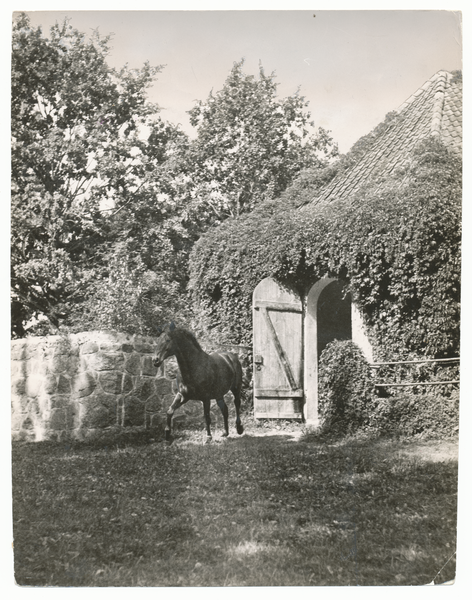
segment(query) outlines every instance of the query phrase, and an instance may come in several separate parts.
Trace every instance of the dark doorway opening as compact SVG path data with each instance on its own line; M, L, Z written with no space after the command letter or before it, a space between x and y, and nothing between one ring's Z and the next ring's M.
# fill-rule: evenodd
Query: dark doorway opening
M326 345L335 340L347 340L352 339L351 304L351 297L349 293L345 296L343 283L339 281L333 281L321 291L317 306L318 358L319 358Z

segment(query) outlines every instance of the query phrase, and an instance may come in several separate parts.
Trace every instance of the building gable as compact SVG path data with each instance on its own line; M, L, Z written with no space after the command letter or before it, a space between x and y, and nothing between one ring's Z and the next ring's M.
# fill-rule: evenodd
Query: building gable
M323 187L320 192L306 207L323 202L327 202L351 196L364 186L369 185L403 167L409 163L412 151L417 143L433 135L438 136L444 144L454 152L461 153L462 149L462 86L460 78L446 71L439 71L395 111L395 116L361 159L352 167L340 173L328 184Z

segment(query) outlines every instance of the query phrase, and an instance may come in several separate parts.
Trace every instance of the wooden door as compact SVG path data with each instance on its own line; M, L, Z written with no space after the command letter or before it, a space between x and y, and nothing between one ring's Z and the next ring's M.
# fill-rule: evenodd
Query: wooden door
M254 410L256 418L285 418L290 419L303 417L303 312L302 301L297 293L283 287L270 277L260 282L254 291L253 298L253 341L254 363Z

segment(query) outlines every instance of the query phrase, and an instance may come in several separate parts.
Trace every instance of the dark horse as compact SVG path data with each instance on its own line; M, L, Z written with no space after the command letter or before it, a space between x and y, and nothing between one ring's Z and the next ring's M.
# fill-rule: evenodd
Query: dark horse
M174 412L189 400L200 400L203 404L207 435L207 441L211 441L211 429L210 406L211 400L215 399L223 415L224 421L224 436L228 436L228 409L223 396L229 391L233 393L236 412L236 429L238 434L242 434L244 430L240 419L240 404L242 381L242 367L236 354L228 352L207 354L201 347L193 334L184 329L175 327L173 322L162 330L158 338L154 366L159 367L169 356L176 356L181 376L178 380L178 392L167 412L167 421L165 433L167 442L171 440L171 423Z

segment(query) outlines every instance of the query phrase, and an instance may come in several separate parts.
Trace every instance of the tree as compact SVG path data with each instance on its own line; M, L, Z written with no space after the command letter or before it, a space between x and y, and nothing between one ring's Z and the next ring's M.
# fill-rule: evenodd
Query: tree
M52 26L49 39L43 36L41 28L33 29L26 15L21 15L13 25L12 50L12 320L14 335L24 335L24 323L32 318L46 318L56 328L64 317L69 324L80 318L83 302L92 297L94 289L109 276L110 257L122 252L113 248L129 234L129 229L146 220L147 226L161 222L170 209L167 197L161 193L173 170L164 164L185 137L179 130L157 118L158 107L146 101L146 91L162 68L147 64L137 71L125 67L119 71L109 68L106 61L110 37L101 38L96 31L88 40L66 22ZM133 220L131 227L126 222L132 212Z
M250 211L263 200L278 197L304 167L317 165L322 166L331 158L337 156L337 149L328 132L320 128L314 133L310 114L307 110L308 103L298 92L282 100L277 98L277 85L274 81L274 74L266 76L261 66L258 79L243 73L243 60L234 65L222 89L214 95L212 91L206 101L200 101L189 111L191 124L197 128L197 138L190 146L188 163L193 165L189 210L202 216L210 222L218 222L228 217Z

